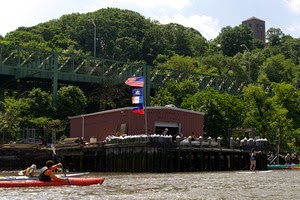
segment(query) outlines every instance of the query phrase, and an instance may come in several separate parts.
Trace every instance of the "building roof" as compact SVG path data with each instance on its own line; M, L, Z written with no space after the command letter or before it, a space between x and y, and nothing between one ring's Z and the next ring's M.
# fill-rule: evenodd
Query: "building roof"
M196 114L202 115L206 114L204 112L200 112L196 111L188 110L180 108L178 108L174 106L166 105L168 106L163 106L147 107L143 107L147 110L174 110L184 112ZM125 108L120 108L109 110L98 112L86 114L75 116L67 117L70 119L79 118L84 117L97 115L102 114L111 113L115 112L126 111L130 110L130 111L135 107L123 107Z
M253 16L243 21L244 22L249 21L256 20L264 22L266 21L260 19Z

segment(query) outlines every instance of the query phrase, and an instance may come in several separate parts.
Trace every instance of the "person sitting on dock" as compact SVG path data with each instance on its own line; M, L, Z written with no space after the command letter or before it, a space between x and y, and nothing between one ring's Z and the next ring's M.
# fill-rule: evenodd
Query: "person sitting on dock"
M166 136L168 135L168 128L165 128L164 132L163 130L163 135Z
M255 149L253 148L251 149L250 158L250 171L255 171L256 165L256 155L257 153L261 153L261 151L255 151Z
M60 178L55 175L53 171L60 167L61 169L62 165L63 164L59 163L55 165L53 161L52 160L48 160L46 163L46 166L41 169L40 172L39 176L38 177L40 181L52 181L50 180L59 181L65 181L65 179Z
M192 136L190 137L192 137L192 141L196 141L196 137L194 132L192 132Z
M18 174L20 175L24 175L29 177L33 177L34 175L34 170L38 169L37 168L35 164L32 164L31 166L24 170L19 172Z
M184 135L181 129L178 134L182 140L184 137Z

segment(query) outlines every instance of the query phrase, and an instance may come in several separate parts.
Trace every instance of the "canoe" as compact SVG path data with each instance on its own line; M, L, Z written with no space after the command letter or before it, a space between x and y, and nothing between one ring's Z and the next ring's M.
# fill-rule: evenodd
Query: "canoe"
M292 164L290 165L278 164L268 164L267 167L267 169L290 169L294 167L296 165Z
M47 181L45 182L37 180L27 180L7 181L0 181L0 187L36 187L55 186L66 186L70 185L81 186L86 186L95 184L99 184L101 185L104 181L106 179L102 178L81 178L71 177L73 178L68 178L68 181Z
M296 166L297 167L291 167L292 170L300 170L300 167Z
M25 176L2 176L4 177L0 177L0 181L9 181L26 180L38 180L38 177L36 176L31 177ZM64 174L57 174L57 176L62 178L69 177L79 177L84 176L89 174L89 172L83 172L85 173L80 173Z

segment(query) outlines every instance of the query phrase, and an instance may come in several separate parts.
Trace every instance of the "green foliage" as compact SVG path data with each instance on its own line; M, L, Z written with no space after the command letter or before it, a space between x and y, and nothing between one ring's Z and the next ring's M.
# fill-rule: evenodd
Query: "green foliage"
M201 59L202 64L203 62L204 67L201 68L203 73L204 70L205 72L206 73L212 75L216 75L224 77L235 76L239 75L240 76L241 76L241 72L242 70L239 65L233 57L229 57L219 53L220 54L210 55L206 56Z
M295 64L299 66L300 62L300 39L287 38L283 43L282 46L282 52L285 56L288 60L289 59Z
M170 69L182 71L186 73L199 73L203 68L198 60L189 56L183 56L175 54L175 55L169 58L166 62L158 64L160 65L160 66L165 68Z
M191 95L182 102L182 108L204 112L205 114L204 126L204 130L207 136L210 136L214 138L220 137L224 139L224 141L228 141L228 130L232 128L238 127L242 123L243 115L243 108L244 106L242 100L235 96L228 94L221 94L214 90L210 88L209 90L203 90L192 95Z
M253 49L264 49L265 45L262 40L258 39L253 39L252 46Z
M156 93L155 97L151 97L151 105L156 106L162 106L170 104L172 104L177 107L181 107L181 102L190 95L191 95L195 94L198 90L198 84L190 80L186 80L182 82L179 82L175 80L170 80L165 88L160 88Z
M280 45L282 41L281 40L284 35L282 31L280 30L282 29L276 28L271 28L267 30L266 35L266 39L268 42L269 46L273 46Z
M51 103L51 95L47 92L43 91L39 88L35 88L28 93L28 95L20 98L15 95L7 95L4 102L1 102L5 111L0 114L0 133L5 134L6 142L13 141L19 139L24 128L32 128L43 131L38 133L35 136L43 137L46 142L51 140L52 133L63 134L69 125L66 117L83 113L86 103L86 98L78 87L69 86L60 88L59 93L58 109L56 115L54 114L55 108Z
M0 116L0 132L5 133L7 138L11 140L15 140L20 137L21 127L27 124L23 116L27 113L28 105L25 99L21 98L19 99L12 97L10 98L5 98L4 102L2 102L2 103L4 107L4 111Z
M240 45L245 45L249 48L252 48L252 39L253 41L252 33L251 29L247 26L242 24L233 28L229 26L222 28L221 32L217 38L216 40L219 42L221 50L222 50L224 54L229 56L233 56L244 49L245 48Z
M269 58L262 64L261 69L261 74L266 74L266 75L271 82L277 82L275 83L285 82L298 86L299 84L299 67L294 64L291 60L285 59L285 56L281 54L276 55Z
M174 105L176 100L174 96L175 95L168 91L168 89L164 88L160 88L156 93L156 95L152 97L151 98L151 106L159 106L170 105Z
M155 59L159 54L170 56L176 54L184 56L200 56L205 53L207 46L207 41L199 32L194 29L185 27L178 24L172 24L162 25L156 22L152 22L136 12L114 8L105 8L92 13L82 14L77 13L73 14L65 15L58 19L39 24L30 28L21 27L14 31L7 34L2 42L15 45L39 48L61 52L75 52L81 50L84 55L93 55L94 47L94 30L96 27L96 56L113 60L128 61L143 61L151 65ZM96 24L94 25L91 20Z
M28 112L28 116L29 115L33 117L41 117L43 116L48 117L52 117L54 112L52 104L52 98L50 94L44 91L43 91L39 88L35 88L28 94L28 98L27 102L29 106Z
M87 105L87 100L81 89L75 86L66 86L68 87L63 87L58 90L57 97L57 104L56 106L57 118L62 119L67 119L67 117L72 116L79 115L84 113L84 110Z
M205 124L204 124L206 135L214 138L221 137L224 141L228 141L228 129L255 127L256 135L264 138L268 138L270 145L275 145L278 136L282 143L281 147L283 151L289 151L296 147L294 145L300 138L293 134L294 127L297 128L297 124L293 124L293 118L298 118L299 111L291 112L293 107L298 107L298 95L293 86L289 84L273 84L274 90L274 96L270 96L267 92L264 91L263 85L259 86L250 85L244 88L243 93L243 98L228 94L221 94L212 89L199 91L195 90L189 90L187 84L189 82L181 83L174 81L168 84L166 88L161 88L152 99L151 105L160 105L173 104L178 107L186 109L200 111L205 113ZM185 95L177 95L182 93Z
M244 119L244 126L249 127L256 127L258 131L263 132L264 125L260 123L262 123L264 118L264 111L265 105L264 103L268 96L268 95L265 91L264 93L263 85L258 86L252 85L250 85L243 88L243 96L244 100L247 105L246 111L246 115Z
M268 138L269 144L274 147L276 140L280 139L281 151L286 152L292 150L293 141L298 140L298 136L294 135L294 130L297 129L298 125L293 124L293 119L297 119L298 110L293 112L292 107L298 106L298 95L295 91L294 87L290 85L285 83L279 84L273 84L274 90L273 89L274 95L269 97L269 94L265 92L262 86L249 86L244 88L243 94L245 102L248 106L246 112L246 116L244 120L244 125L250 127L255 127L256 131L256 134L263 138Z
M287 152L299 152L300 150L299 144L300 140L300 129L295 129L297 130L293 130L289 136L289 139L288 137L286 142L287 142L285 146L288 148L286 149L284 149L286 153ZM285 142L284 140L283 142Z
M294 128L296 129L300 128L300 114L299 109L294 109L300 107L300 94L296 87L290 84L284 83L274 83L272 84L274 96L273 95L272 100L277 103L276 104L280 105L288 111L287 116L287 118L292 119L292 123Z
M65 135L63 135L59 138L59 142L63 142L66 138L69 138Z

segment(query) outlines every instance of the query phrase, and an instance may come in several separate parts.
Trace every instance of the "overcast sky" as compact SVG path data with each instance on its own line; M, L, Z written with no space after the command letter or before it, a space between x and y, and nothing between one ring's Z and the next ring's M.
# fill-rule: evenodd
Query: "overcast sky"
M16 29L21 26L27 27L36 25L53 19L57 19L66 14L77 13L82 13L93 12L99 9L104 8L111 7L123 9L127 9L138 12L145 17L157 20L162 24L173 22L181 24L187 27L192 27L196 29L207 39L214 39L223 27L228 26L234 27L240 25L242 21L254 16L266 22L266 31L270 28L280 28L284 34L288 34L295 38L300 38L300 0L1 0L0 7L0 35L5 36L5 34Z

